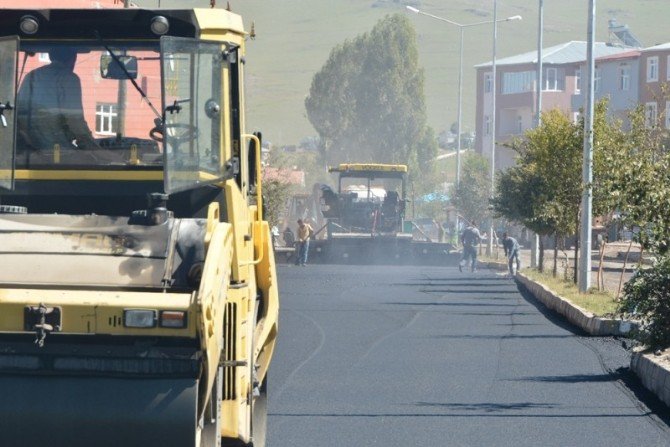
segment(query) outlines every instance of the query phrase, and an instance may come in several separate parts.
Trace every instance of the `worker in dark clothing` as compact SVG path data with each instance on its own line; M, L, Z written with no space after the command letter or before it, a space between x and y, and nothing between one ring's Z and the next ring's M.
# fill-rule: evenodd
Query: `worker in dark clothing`
M54 149L54 145L58 145L63 149L89 149L98 147L86 122L83 111L81 81L74 71L77 55L75 48L59 47L49 50L50 64L36 69L27 74L17 94L18 112L18 135L20 143L34 150Z
M483 237L476 225L477 224L473 221L470 226L466 227L466 228L461 235L460 239L463 246L463 253L462 258L459 264L459 270L462 271L463 267L467 265L469 259L471 259L471 271L476 272L477 256L477 247Z
M518 242L515 238L511 237L505 232L503 235L503 246L505 255L508 260L508 266L510 275L514 276L515 272L513 267L514 263L514 260L516 260L516 272L518 272L520 268L519 251L520 246Z

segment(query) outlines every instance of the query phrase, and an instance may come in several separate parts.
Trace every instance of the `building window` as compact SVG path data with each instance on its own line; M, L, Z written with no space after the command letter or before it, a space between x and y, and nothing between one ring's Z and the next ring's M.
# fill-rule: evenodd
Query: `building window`
M601 71L599 68L595 68L594 75L594 92L596 92L596 93L600 91L601 83Z
M545 85L544 90L549 91L559 91L558 80L558 70L555 68L547 68L546 72Z
M491 135L491 118L489 115L485 115L484 118L484 134L487 135Z
M102 103L98 103L96 107L96 133L103 135L115 135L118 130L118 116L116 104Z
M575 94L580 94L581 92L581 68L577 68L575 71L575 84L574 86Z
M491 93L492 89L492 83L493 85L492 78L492 73L485 73L484 76L484 93Z
M502 91L503 94L513 94L533 91L533 87L536 77L536 73L533 71L526 71L522 72L511 72L503 73L503 77L502 82L503 82Z
M622 65L619 70L619 89L623 91L628 91L630 88L630 76L631 72L630 68L626 65Z
M650 102L645 104L645 120L647 127L655 127L657 123L657 102Z
M659 59L656 55L655 57L649 57L647 60L647 79L646 77L647 82L654 82L658 81L658 73Z

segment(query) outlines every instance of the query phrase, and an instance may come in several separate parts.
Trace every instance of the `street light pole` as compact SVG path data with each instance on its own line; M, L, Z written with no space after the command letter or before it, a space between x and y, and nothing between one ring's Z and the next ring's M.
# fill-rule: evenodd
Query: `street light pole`
M543 69L543 16L544 0L539 0L538 36L537 59L537 75L536 98L536 125L540 127L541 123L542 99Z
M493 13L493 44L492 67L492 106L491 129L491 188L490 195L492 199L495 194L495 163L496 141L496 104L497 82L496 64L497 42L497 0L494 0ZM487 252L489 256L493 254L493 247L494 229L493 220L491 217L490 225L489 240Z
M457 188L460 184L461 162L460 156L461 152L462 114L463 79L463 60L464 38L464 32L465 28L493 23L493 21L483 21L467 24L463 24L441 17L428 13L411 6L406 6L407 10L413 13L430 17L450 24L459 27L460 31L459 67L458 94L457 140L456 163L456 182ZM502 22L522 20L521 15L517 15L496 21Z
M544 16L543 12L544 8L544 0L539 0L538 34L537 62L536 87L536 125L538 128L541 124L542 102L543 70L543 36ZM531 267L535 267L539 265L539 235L533 233L531 245Z
M463 56L464 34L465 26L460 26L460 39L459 62L458 100L457 125L457 142L456 165L456 183L457 189L460 185L461 163L461 145L462 123L462 101L463 85L462 87L463 79Z
M583 155L583 171L582 175L583 191L581 210L580 259L578 281L579 291L583 293L589 289L591 282L591 270L592 194L593 134L594 96L594 76L595 70L594 51L596 0L589 0L589 16L587 44L587 70L588 76L587 99L585 121Z

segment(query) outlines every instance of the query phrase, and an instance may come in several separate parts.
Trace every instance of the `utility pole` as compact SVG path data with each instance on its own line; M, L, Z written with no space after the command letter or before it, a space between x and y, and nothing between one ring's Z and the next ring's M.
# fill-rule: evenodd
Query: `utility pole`
M593 126L594 104L594 74L595 70L594 53L596 0L589 0L589 16L587 46L587 99L585 121L583 155L583 173L582 177L583 193L581 207L580 262L578 280L579 291L583 293L589 289L591 282L591 252L592 230L592 178L593 156Z
M543 72L543 38L544 16L543 12L544 8L544 0L539 0L538 34L537 62L536 89L536 125L538 128L541 124L542 102ZM537 267L539 264L539 235L533 233L531 245L531 267Z
M495 195L495 163L496 141L496 102L497 84L496 80L497 76L496 69L497 37L497 0L494 0L493 13L493 46L492 69L492 97L491 138L492 142L491 147L491 170L490 174L491 178L491 188L490 195L492 199ZM491 220L489 236L489 241L487 249L487 253L490 257L493 253L493 248L494 230L493 219L491 216Z

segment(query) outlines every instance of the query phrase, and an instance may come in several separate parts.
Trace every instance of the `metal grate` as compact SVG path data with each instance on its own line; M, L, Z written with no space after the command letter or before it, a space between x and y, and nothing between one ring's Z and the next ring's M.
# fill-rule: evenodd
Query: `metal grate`
M223 360L229 364L233 364L236 359L236 332L237 310L237 305L229 302L226 306L224 318L224 345ZM236 366L226 366L224 369L223 400L234 400L236 397Z

